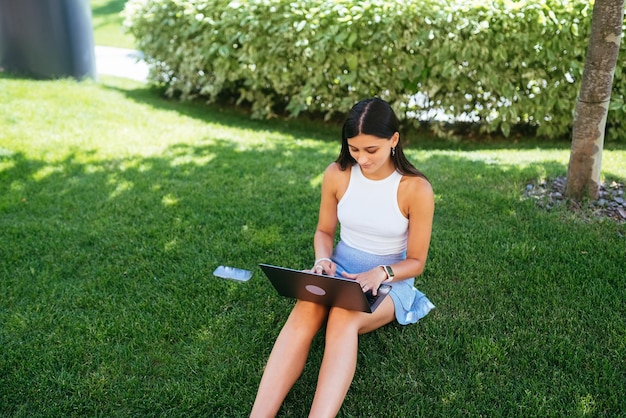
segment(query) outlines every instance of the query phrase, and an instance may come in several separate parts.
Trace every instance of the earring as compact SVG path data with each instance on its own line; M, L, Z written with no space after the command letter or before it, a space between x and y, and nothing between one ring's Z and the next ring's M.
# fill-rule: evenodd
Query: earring
M391 150L391 156L394 157L395 157L395 152L396 154L395 149L395 147L392 147Z

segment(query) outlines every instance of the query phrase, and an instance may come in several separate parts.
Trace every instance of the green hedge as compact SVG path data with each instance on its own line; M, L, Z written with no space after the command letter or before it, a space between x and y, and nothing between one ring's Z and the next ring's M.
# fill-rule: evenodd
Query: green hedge
M446 0L396 1L368 0L353 1L331 0L130 0L125 8L126 24L151 66L151 81L165 84L169 95L179 95L184 99L204 97L211 101L221 97L236 97L241 102L251 102L254 117L269 117L280 111L296 116L301 112L321 112L329 117L338 112L342 114L363 97L377 95L389 101L403 119L418 122L428 121L436 128L451 120L467 120L489 132L499 132L508 136L514 127L531 127L541 137L558 138L569 135L589 37L592 6L584 0L461 1ZM616 70L613 97L609 114L607 139L626 138L626 126L620 122L626 117L626 81L622 77L624 59Z

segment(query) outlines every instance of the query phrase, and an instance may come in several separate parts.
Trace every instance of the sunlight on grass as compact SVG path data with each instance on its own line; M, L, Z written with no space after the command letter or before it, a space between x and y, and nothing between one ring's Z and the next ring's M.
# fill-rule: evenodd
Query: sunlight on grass
M587 394L587 395L580 397L579 403L580 407L580 413L584 416L592 415L595 411L596 409L596 403L593 396L591 394Z
M63 172L63 168L64 167L60 166L49 165L49 166L42 167L39 171L35 172L32 176L34 180L39 181L43 180L48 177L55 174L60 174Z
M208 155L200 157L196 157L187 155L178 157L173 159L171 165L173 167L185 165L192 164L200 166L207 165L216 158L216 154L211 154L213 155Z
M121 47L126 48L135 48L135 40L130 34L126 33L123 27L123 19L120 14L128 0L90 0L92 11L92 24L94 32L94 41L96 45Z
M4 171L8 171L13 168L15 167L15 162L11 161L0 161L0 172Z
M131 191L133 188L133 183L129 181L126 181L114 178L110 178L109 183L114 186L114 190L109 194L109 199L113 200L118 197L122 194Z
M179 203L179 199L175 197L175 196L171 194L166 194L162 199L163 206L174 206L178 204Z
M317 188L321 188L321 186L323 179L323 172L319 174L311 179L309 183L311 186L312 187Z

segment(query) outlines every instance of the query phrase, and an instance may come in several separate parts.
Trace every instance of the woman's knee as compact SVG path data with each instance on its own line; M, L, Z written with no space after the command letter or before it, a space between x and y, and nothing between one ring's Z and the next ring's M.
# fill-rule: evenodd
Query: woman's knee
M392 322L395 317L394 310L394 306L392 301L383 301L383 304L372 314L334 307L330 309L327 322L327 333L336 331L339 332L354 332L358 334L362 334L370 332Z
M337 332L341 333L350 332L358 332L360 325L360 313L352 310L348 310L343 308L332 307L329 312L327 322L327 332Z
M298 300L295 305L288 319L286 324L294 329L302 332L315 334L323 325L327 319L329 310L328 307L310 302Z

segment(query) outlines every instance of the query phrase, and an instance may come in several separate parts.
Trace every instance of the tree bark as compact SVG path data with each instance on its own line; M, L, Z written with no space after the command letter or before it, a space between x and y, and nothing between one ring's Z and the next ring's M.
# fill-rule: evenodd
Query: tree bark
M593 9L591 34L587 50L580 91L575 110L570 158L565 191L566 196L579 200L585 197L597 199L599 190L602 152L604 143L605 128L615 69L619 52L624 16L624 0L596 0Z

